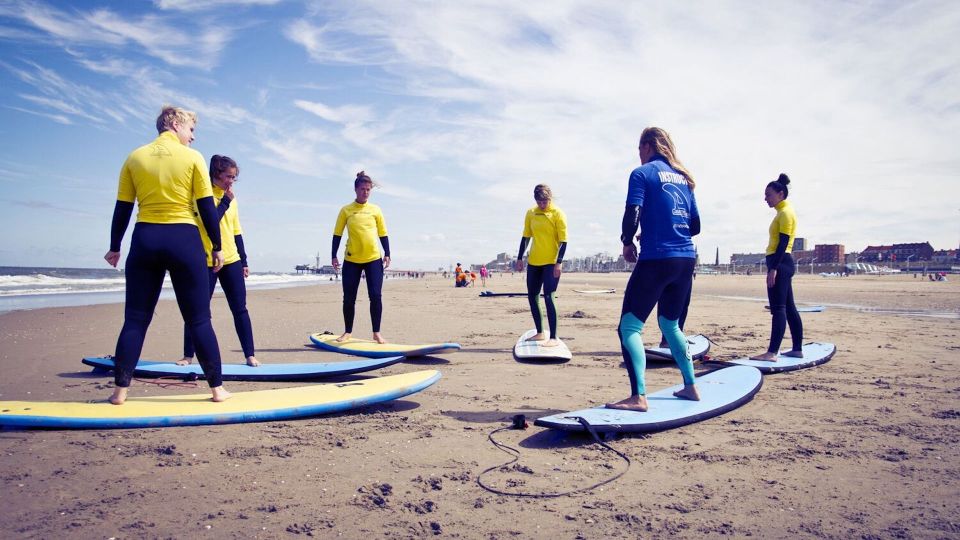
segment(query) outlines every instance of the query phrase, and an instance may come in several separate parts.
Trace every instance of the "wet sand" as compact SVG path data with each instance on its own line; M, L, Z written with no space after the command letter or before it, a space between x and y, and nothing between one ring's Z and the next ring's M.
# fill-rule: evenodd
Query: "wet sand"
M798 277L795 286L798 303L828 305L826 312L803 314L807 339L837 344L835 359L813 369L767 376L755 400L728 414L678 429L608 441L633 461L625 476L596 490L560 498L522 498L490 494L475 483L480 471L512 459L486 439L518 413L532 418L623 398L628 389L615 332L626 274L564 274L559 291L560 334L575 356L570 363L543 365L515 362L510 351L517 335L532 326L525 298L479 298L479 288L454 289L451 279L388 280L384 289L384 336L395 342L458 341L465 349L456 354L411 360L368 375L372 376L439 368L444 378L431 388L400 400L334 415L280 422L133 430L3 430L0 434L0 481L6 501L0 507L0 534L4 537L149 537L254 538L332 537L575 538L699 537L958 538L960 528L960 319L859 311L836 306L960 313L960 280L938 284L910 276ZM111 353L122 321L123 305L79 306L0 314L0 400L99 400L111 394L112 379L89 373L79 357ZM587 437L534 428L497 432L495 439L520 451L518 463L483 477L501 490L550 493L592 485L623 471L625 462ZM307 347L309 332L342 330L339 287L321 286L251 292L249 302L261 362L336 361L339 356ZM700 275L697 280L686 331L706 334L716 343L710 355L722 360L763 351L769 332L762 277ZM160 302L142 356L170 361L180 358L182 322L174 302ZM244 361L224 298L214 298L214 320L225 362ZM651 391L680 382L679 372L671 365L651 365L646 377ZM135 382L130 396L206 392L206 388L164 388ZM488 284L493 291L522 291L520 274L493 277ZM354 335L370 336L365 293L361 290ZM233 392L304 384L227 382ZM614 295L584 295L572 289L616 287ZM650 344L660 337L650 323L644 339Z

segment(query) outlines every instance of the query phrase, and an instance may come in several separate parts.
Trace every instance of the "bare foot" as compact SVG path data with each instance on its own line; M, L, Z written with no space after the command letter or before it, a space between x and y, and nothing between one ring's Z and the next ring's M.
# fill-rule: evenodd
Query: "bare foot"
M249 366L254 367L258 367L262 364L255 358L256 357L252 355L246 358L246 364Z
M374 332L373 335L373 339L376 343L380 344L384 344L388 342L383 337L380 332Z
M180 360L175 363L175 364L179 366L184 366L189 365L193 362L193 357L187 357L185 356Z
M762 361L777 362L777 353L766 352L761 354L750 357L750 360L757 360Z
M212 401L217 402L222 402L230 399L232 396L222 385L217 387L211 388L212 394Z
M349 332L344 332L340 337L336 338L336 342L342 343L350 340L351 338L351 333Z
M535 334L526 340L529 341L543 341L547 339L544 333L540 332Z
M685 399L695 401L700 401L700 397L697 389L695 385L684 385L683 389L677 391L673 393L674 396L681 399Z
M122 405L125 401L127 397L128 387L116 387L113 392L109 399L110 403L117 405Z
M802 358L804 357L803 352L802 350L796 351L798 350L793 350L786 352L782 353L782 356L796 358Z
M561 344L560 340L552 338L541 343L541 347L556 347L560 345Z
M621 410L627 410L639 412L646 412L648 409L648 403L646 397L643 395L633 395L628 398L614 403L608 403L604 406L607 408Z

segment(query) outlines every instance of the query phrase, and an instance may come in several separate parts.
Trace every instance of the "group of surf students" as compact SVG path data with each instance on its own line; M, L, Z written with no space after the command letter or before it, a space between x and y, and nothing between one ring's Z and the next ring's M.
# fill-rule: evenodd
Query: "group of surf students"
M232 189L240 170L235 160L215 154L208 168L201 154L191 147L198 115L178 107L164 106L156 122L158 138L130 152L121 170L106 261L116 268L120 258L120 246L136 202L139 210L125 267L126 291L124 320L115 351L115 388L108 401L117 405L123 404L168 270L185 327L183 365L197 357L216 403L228 399L231 394L223 387L219 347L211 321L210 302L217 280L222 284L248 366L258 366L244 283L249 273L237 206ZM643 411L648 409L644 379L646 359L642 338L643 325L656 305L661 333L681 372L685 385L673 395L683 399L699 400L691 359L682 329L690 301L696 252L692 239L701 229L693 176L680 162L668 132L650 126L641 133L638 150L641 163L630 175L620 237L624 259L636 264L625 291L618 332L632 393L626 399L605 405L610 408ZM376 183L362 170L354 178L355 200L341 208L335 223L331 247L331 264L342 275L344 332L335 341L351 340L357 295L362 275L366 280L374 342L387 343L381 333L383 277L390 264L390 245L382 209L368 200ZM532 244L526 266L527 296L537 332L530 339L547 348L559 346L555 297L567 243L566 214L553 203L553 192L545 183L534 187L535 206L527 210L515 269L523 271L525 250ZM767 289L773 321L768 350L752 359L775 361L788 324L794 347L786 356L802 356L802 323L793 300L792 279L795 267L791 254L797 216L787 200L789 178L783 174L765 188L765 201L778 212L769 229ZM539 300L542 289L549 334L545 334ZM345 230L348 236L342 265L337 255Z

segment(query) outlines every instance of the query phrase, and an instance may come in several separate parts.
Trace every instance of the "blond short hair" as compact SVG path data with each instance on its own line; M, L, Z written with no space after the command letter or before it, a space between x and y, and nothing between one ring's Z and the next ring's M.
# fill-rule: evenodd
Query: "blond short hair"
M156 124L158 135L168 130L173 130L173 122L185 123L191 120L195 125L198 118L195 112L176 107L169 105L164 105L159 116L157 117Z

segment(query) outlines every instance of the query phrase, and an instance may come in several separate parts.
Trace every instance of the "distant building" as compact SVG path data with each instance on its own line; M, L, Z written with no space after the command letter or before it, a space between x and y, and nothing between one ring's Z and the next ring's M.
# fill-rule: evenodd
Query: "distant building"
M795 237L793 245L793 252L800 251L805 251L807 247L807 242L805 238Z
M800 264L809 264L817 256L813 250L805 251L807 250L801 250L793 249L791 253L793 259L795 263Z
M922 261L931 261L933 256L934 250L929 242L915 243L886 245L876 246L869 246L862 251L859 257L860 262L891 262Z
M739 253L731 255L730 264L736 266L746 266L761 265L765 263L765 253Z
M942 263L952 263L957 262L960 258L960 250L938 250L932 255L931 262Z
M845 250L843 245L839 244L817 244L814 249L814 254L816 258L816 262L821 264L840 263L845 262Z

